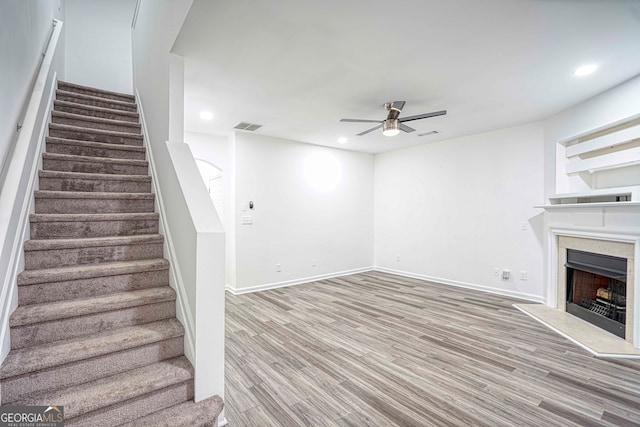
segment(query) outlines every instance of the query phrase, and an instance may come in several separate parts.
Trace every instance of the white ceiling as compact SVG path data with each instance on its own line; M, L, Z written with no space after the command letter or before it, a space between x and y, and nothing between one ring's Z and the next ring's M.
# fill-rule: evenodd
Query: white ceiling
M257 1L253 0L195 0L174 47L174 52L185 57L185 130L210 133L228 133L240 120L265 125L255 133L321 145L374 153L542 120L640 73L640 0L304 0ZM362 137L354 136L375 124L341 123L340 118L384 119L384 102L397 100L408 102L400 117L443 109L449 110L445 116L406 123L418 131L387 138L379 130ZM592 76L577 78L572 73L577 66L594 62L600 66ZM201 110L213 111L214 119L208 122L198 118ZM336 141L342 135L350 140L343 146ZM416 136L437 129L438 135Z

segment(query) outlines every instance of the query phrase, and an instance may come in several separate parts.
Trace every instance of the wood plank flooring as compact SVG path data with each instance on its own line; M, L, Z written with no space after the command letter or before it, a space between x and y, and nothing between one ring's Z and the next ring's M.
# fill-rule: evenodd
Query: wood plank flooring
M370 272L291 287L237 296L226 293L226 370L225 411L230 427L306 426L640 426L640 361L598 359L512 307L519 300L376 272Z

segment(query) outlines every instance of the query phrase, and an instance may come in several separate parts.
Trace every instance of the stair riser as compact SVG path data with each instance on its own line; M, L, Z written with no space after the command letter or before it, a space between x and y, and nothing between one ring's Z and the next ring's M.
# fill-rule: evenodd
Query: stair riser
M25 269L29 270L77 265L85 265L99 263L161 258L163 255L163 245L161 241L157 243L153 243L99 247L64 249L25 251Z
M31 393L47 391L83 383L123 372L182 355L184 338L177 337L151 344L109 354L23 375L4 379L0 384L2 404L15 401Z
M35 212L44 214L99 213L141 213L154 211L154 202L150 199L136 200L118 199L59 199L37 198L35 202Z
M66 222L39 222L30 224L30 235L32 239L80 238L119 236L127 236L147 234L157 234L159 229L157 219L151 219L147 220L98 221Z
M134 165L97 161L80 161L72 160L50 159L43 159L43 169L48 170L74 172L112 174L135 175L148 175L148 166L144 165Z
M140 124L132 124L128 125L104 123L95 121L76 118L61 117L53 115L51 121L53 123L74 126L119 132L134 133L140 133Z
M97 192L139 193L149 193L151 190L151 181L145 181L107 180L79 179L70 179L54 177L41 177L39 180L39 190L64 191Z
M74 299L87 298L121 292L146 289L169 284L169 269L158 270L111 276L62 281L23 286L18 286L18 297L19 305L37 304L43 301L51 302Z
M11 349L17 349L49 343L60 340L80 337L100 333L111 329L132 326L166 319L174 318L176 309L175 300L158 303L150 304L91 315L80 316L63 320L46 322L25 326L11 327Z
M63 83L58 83L58 89L68 92L76 93L86 95L102 98L106 100L114 100L122 102L134 102L134 98L132 96L109 93L98 90L94 90L89 88L82 88L74 86L70 86Z
M135 116L126 115L113 110L109 111L94 110L89 108L83 108L82 105L70 105L57 102L54 102L54 110L57 111L70 113L82 115L90 117L101 118L113 120L117 120L126 121L134 123L139 123L139 118Z
M170 387L164 388L155 392L105 408L81 416L70 418L65 418L65 427L95 426L104 425L105 420L109 420L110 425L119 425L156 412L192 399L194 395L193 390L193 380L192 380Z
M115 110L133 112L137 112L137 108L135 104L128 105L124 104L118 104L104 100L85 99L79 98L69 94L65 94L58 92L56 94L56 99L62 101L72 102L80 104L93 106L102 108L106 108Z
M85 131L81 131L64 129L50 128L49 133L50 137L62 138L76 140L95 142L100 142L114 144L119 144L135 146L143 146L143 139L129 136L113 135L109 134L93 133L88 129Z

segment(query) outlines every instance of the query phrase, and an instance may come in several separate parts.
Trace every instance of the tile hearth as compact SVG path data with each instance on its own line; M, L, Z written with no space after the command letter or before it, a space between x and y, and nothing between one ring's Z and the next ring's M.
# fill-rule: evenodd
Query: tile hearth
M514 307L585 349L598 357L627 358L640 359L640 350L635 348L631 343L564 311L546 306L542 304L513 304Z

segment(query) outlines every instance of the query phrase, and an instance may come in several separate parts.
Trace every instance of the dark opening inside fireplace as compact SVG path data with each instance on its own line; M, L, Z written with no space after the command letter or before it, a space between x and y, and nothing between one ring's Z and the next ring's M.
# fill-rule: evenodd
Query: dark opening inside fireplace
M567 249L567 292L566 311L608 331L620 337L625 338L626 303L627 259L569 249Z

